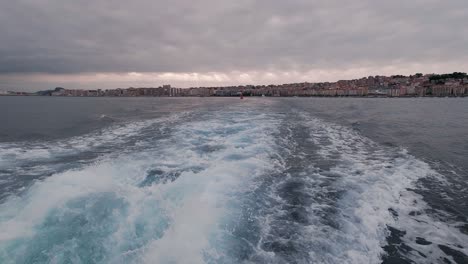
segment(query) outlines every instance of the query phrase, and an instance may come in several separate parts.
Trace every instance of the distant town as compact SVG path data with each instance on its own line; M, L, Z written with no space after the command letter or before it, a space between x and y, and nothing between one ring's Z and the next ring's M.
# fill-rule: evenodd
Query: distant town
M88 90L76 89L67 89L60 87L54 89L32 93L9 91L0 91L0 95L9 96L64 96L87 97L138 97L142 96L153 97L181 97L238 96L261 96L284 97L309 97L313 96L332 97L443 97L459 97L468 96L468 75L460 71L448 74L423 74L419 73L408 76L399 75L387 76L372 76L351 80L342 80L335 82L329 82L311 83L307 82L276 85L249 85L214 87L175 88L170 85L165 85L158 87L125 88Z

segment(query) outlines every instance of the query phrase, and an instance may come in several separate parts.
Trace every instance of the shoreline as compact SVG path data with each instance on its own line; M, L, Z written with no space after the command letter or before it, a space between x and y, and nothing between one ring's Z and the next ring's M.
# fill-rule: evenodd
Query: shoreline
M29 95L0 95L0 97L38 97L45 98L49 97L60 98L239 98L239 96L184 96L124 96L126 95L120 96L79 96L67 95L69 96L41 95L31 94ZM464 98L468 97L468 95L456 96L432 96L428 95L424 96L250 96L248 95L243 97L244 99L249 98L367 98L371 99L394 98Z

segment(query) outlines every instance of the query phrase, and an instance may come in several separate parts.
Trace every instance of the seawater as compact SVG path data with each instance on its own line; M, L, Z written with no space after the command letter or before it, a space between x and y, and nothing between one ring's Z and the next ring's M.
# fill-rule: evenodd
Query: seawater
M0 98L0 170L0 263L468 263L468 101L464 99L263 98L92 98Z

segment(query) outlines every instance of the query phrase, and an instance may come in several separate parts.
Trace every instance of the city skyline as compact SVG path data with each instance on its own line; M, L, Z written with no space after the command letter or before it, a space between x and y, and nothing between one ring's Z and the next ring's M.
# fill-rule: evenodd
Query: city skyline
M168 84L156 87L137 87L106 89L68 89L61 87L30 93L22 91L0 91L0 95L15 96L62 96L85 97L137 97L141 96L152 97L196 97L219 96L246 96L301 97L309 97L313 96L326 97L423 97L463 97L468 95L468 75L462 71L443 74L427 74L417 73L412 75L372 76L349 80L342 80L335 82L300 82L283 84L219 86L197 87L184 88L174 87Z

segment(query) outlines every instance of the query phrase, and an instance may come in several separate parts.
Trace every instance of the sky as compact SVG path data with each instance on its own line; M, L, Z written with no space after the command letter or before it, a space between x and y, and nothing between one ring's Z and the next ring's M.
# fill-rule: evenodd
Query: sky
M92 0L0 0L0 90L16 90L31 91L62 87L73 89L103 89L123 87L156 87L167 83L177 87L217 86L245 84L273 84L299 82L333 81L376 75L427 73L441 73L468 70L468 0L266 0Z

